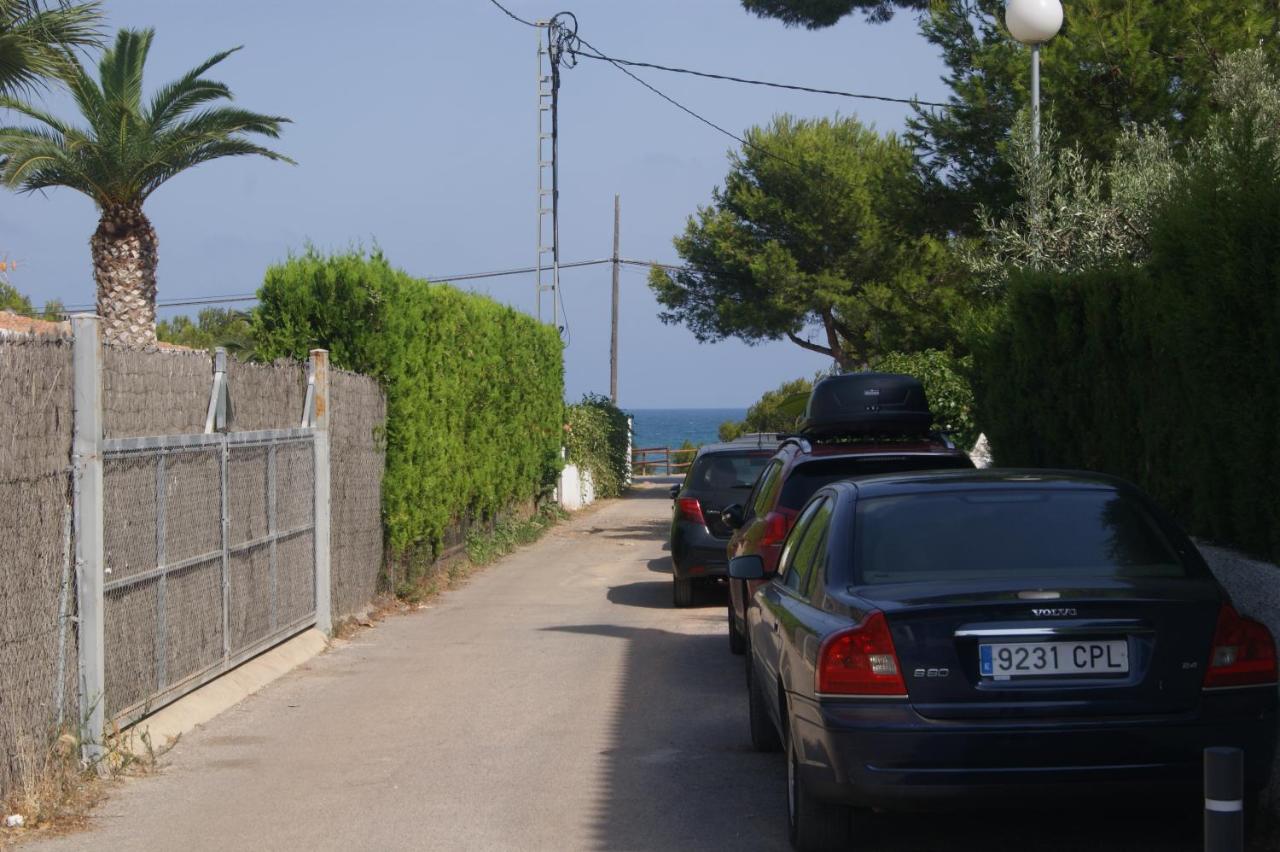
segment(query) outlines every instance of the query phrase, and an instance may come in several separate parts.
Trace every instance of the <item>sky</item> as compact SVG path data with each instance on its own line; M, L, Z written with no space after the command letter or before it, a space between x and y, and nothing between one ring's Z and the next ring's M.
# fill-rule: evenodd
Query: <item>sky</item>
M299 162L295 166L248 158L209 163L172 179L146 203L160 240L159 300L253 293L267 267L312 244L324 251L378 245L394 264L422 278L532 266L536 247L536 32L505 17L487 0L366 0L359 4L322 0L106 0L108 27L153 27L158 31L146 72L148 93L223 48L245 46L215 70L244 107L293 119L275 147ZM612 250L613 196L622 196L621 254L632 259L676 263L672 239L727 174L727 153L737 143L679 111L605 63L585 60L563 73L560 111L561 257L564 262L608 257ZM607 55L807 86L938 100L945 98L942 61L907 14L881 26L850 17L828 30L808 31L753 17L735 0L510 0L505 4L520 16L539 20L565 8L577 14L581 35ZM829 360L784 341L751 346L735 340L700 345L685 327L662 324L642 267L625 267L621 277L619 398L626 408L746 407L770 387L827 368ZM55 298L70 306L93 303L88 241L98 218L91 200L66 189L39 195L0 194L0 255L20 262L9 281L38 305ZM783 112L804 117L854 115L884 131L901 131L911 110L907 106L775 90L637 69L635 73L716 123L737 133ZM565 352L567 398L609 390L610 272L608 265L561 272L570 343ZM533 313L532 275L459 284ZM46 103L60 115L72 115L65 97L53 94ZM162 309L161 316L198 309Z

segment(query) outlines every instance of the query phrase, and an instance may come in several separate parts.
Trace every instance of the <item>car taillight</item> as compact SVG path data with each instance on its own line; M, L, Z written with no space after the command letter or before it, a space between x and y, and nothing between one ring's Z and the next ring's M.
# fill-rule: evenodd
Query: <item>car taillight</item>
M785 540L789 526L787 516L777 511L766 514L764 521L764 530L761 540L761 546L779 545Z
M702 525L706 523L699 500L695 498L679 498L677 501L678 510L681 518L688 521Z
M1220 610L1213 641L1213 650L1204 681L1204 688L1214 688L1268 684L1277 682L1278 674L1275 642L1267 627L1256 621L1240 616L1230 605L1224 604Z
M828 636L823 642L820 650L816 675L816 691L822 695L845 695L906 696L906 689L887 621L883 613L876 611L867 616L860 625Z

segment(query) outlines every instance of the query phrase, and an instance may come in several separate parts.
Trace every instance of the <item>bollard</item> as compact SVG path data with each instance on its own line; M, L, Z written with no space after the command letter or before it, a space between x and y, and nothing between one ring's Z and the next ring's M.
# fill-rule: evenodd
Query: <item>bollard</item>
M1204 852L1242 852L1244 843L1243 751L1237 748L1211 747L1204 750Z

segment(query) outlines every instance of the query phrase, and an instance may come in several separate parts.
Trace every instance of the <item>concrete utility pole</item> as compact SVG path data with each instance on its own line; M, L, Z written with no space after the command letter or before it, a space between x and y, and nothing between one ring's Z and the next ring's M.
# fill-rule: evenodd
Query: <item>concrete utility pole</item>
M614 205L614 219L612 269L612 302L611 325L610 379L611 401L616 405L618 401L618 347L620 252L620 196L615 194Z

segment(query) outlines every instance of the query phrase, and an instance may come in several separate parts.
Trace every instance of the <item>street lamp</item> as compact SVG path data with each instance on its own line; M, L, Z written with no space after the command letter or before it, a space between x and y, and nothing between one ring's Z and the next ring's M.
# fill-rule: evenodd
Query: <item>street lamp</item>
M1006 5L1005 22L1013 38L1032 47L1032 123L1033 151L1038 157L1040 146L1040 87L1039 54L1040 46L1054 37L1060 30L1063 20L1063 9L1059 0L1008 0Z

